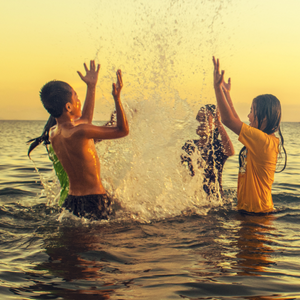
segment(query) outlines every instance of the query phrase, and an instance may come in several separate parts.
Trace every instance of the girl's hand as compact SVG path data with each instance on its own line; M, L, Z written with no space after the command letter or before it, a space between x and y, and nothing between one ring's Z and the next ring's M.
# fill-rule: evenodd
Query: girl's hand
M90 71L87 67L85 63L84 62L84 67L86 72L86 76L83 76L78 70L77 72L82 80L88 85L86 86L96 86L96 85L98 78L98 74L100 69L100 65L98 63L97 68L96 70L95 66L95 62L96 61L92 60L90 62Z
M216 60L214 56L213 55L214 72L214 87L216 88L220 88L222 85L224 81L224 71L223 69L220 74L219 66L220 68L219 60L218 58L216 62Z
M224 80L223 83L222 88L224 92L225 92L229 93L231 89L231 77L230 79L229 77L228 82L227 84Z

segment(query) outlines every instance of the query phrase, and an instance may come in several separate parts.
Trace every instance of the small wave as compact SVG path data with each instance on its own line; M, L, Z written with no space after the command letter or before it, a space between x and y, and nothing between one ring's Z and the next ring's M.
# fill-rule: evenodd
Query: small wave
M27 191L21 189L13 188L2 188L4 189L0 189L0 195L6 196L9 195L27 195L25 196L31 195L29 196L35 195L35 193Z

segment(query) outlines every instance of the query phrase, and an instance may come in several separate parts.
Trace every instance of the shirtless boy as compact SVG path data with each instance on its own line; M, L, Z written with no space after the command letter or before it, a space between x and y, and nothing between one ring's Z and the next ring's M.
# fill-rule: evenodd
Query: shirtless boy
M91 124L93 117L95 98L96 85L100 68L99 63L96 68L94 61L90 61L90 69L84 64L86 74L84 77L79 71L78 73L81 79L86 83L87 87L86 99L82 111L81 108L81 103L76 93L70 85L64 82L58 81L50 81L40 90L40 96L43 104L46 109L56 120L57 124L51 128L49 135L49 139L56 154L67 174L69 178L69 194L64 203L63 206L77 216L82 216L93 219L106 219L111 212L110 201L101 182L100 175L100 164L94 143L94 139L114 139L123 137L129 134L129 129L125 113L121 104L120 95L123 84L122 79L121 70L117 70L117 84L114 83L112 93L115 103L117 118L117 127L111 127L95 126Z

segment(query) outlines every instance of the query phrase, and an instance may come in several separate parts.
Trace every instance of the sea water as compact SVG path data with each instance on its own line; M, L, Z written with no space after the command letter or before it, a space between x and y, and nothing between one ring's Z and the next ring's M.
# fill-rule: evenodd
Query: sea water
M121 198L125 213L109 221L90 222L66 216L59 220L61 213L56 205L46 205L55 201L51 196L57 185L52 166L42 145L32 152L33 162L28 159L26 141L40 134L45 121L0 121L0 148L1 152L0 227L1 232L0 299L204 299L300 299L300 266L299 259L300 249L299 218L300 214L299 195L299 142L294 138L300 127L299 123L283 123L282 128L288 154L288 166L284 172L276 175L273 191L274 204L279 211L273 215L261 216L240 215L236 210L236 189L238 165L237 154L227 160L223 174L223 187L228 201L208 203L209 199L199 197L199 204L189 193L174 187L179 196L172 192L172 184L179 184L176 175L179 165L170 158L172 165L167 165L169 157L162 157L164 150L171 151L169 144L179 146L192 132L165 140L161 139L162 148L156 146L150 133L143 141L154 153L147 154L144 163L141 157L145 151L131 136L115 142L104 141L97 145L102 166L102 175L108 189ZM230 134L237 153L241 146L234 135ZM161 178L161 183L156 189L147 185L156 183L155 178ZM50 192L41 184L41 180L49 183ZM176 157L178 149L172 149ZM132 190L126 191L126 183ZM187 182L190 189L193 183ZM129 146L132 138L133 147ZM118 157L123 159L117 163Z
M273 198L277 213L264 216L241 215L236 210L236 191L238 167L238 152L241 147L235 135L229 133L237 154L226 162L223 173L224 198L207 196L201 189L203 175L200 171L192 178L180 162L181 148L186 140L197 139L195 115L202 104L215 102L212 87L206 84L212 67L207 58L221 52L222 56L231 57L234 32L222 21L234 4L231 0L206 1L134 1L135 9L129 13L127 2L113 1L98 1L94 16L86 20L91 28L98 28L99 38L95 40L95 58L102 64L97 95L107 119L113 108L111 96L106 93L115 79L115 71L120 67L124 75L122 98L129 121L130 133L126 138L115 141L103 141L96 146L100 158L103 183L108 192L122 207L110 221L89 222L61 212L56 204L59 188L51 163L43 146L39 146L32 154L33 161L28 159L26 141L41 134L45 121L0 121L0 231L0 299L235 299L300 299L300 270L299 198L300 142L296 138L300 128L300 123L282 123L288 156L288 165L284 172L276 175L273 187Z

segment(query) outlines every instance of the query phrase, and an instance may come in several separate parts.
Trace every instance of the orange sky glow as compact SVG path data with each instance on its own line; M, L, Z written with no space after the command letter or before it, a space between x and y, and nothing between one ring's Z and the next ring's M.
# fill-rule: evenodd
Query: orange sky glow
M253 98L259 94L270 93L276 95L281 101L283 112L283 121L300 122L300 112L298 80L300 41L299 35L300 21L298 14L300 5L298 0L281 1L277 0L218 0L194 1L156 0L102 1L98 0L82 1L61 0L43 1L34 0L22 1L15 0L2 2L0 23L2 42L1 57L0 120L46 120L48 116L39 99L39 90L47 82L54 79L66 81L76 90L81 100L85 98L85 86L76 73L77 69L83 71L83 63L95 58L101 65L94 120L107 119L113 107L113 100L111 96L111 84L115 79L115 73L118 68L122 69L124 81L123 101L130 106L132 100L137 101L161 96L166 105L172 107L172 98L179 97L185 102L195 114L201 105L215 102L212 80L212 55L219 57L226 77L232 77L232 98L241 119L247 121L247 115Z

